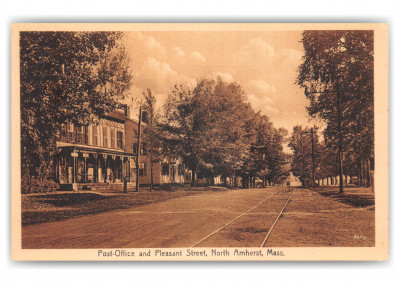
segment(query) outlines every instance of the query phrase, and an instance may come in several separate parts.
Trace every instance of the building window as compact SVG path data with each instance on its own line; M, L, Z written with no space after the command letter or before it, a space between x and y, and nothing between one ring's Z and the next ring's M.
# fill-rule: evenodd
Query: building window
M73 162L72 157L60 157L59 163L60 167L59 180L60 184L71 183L73 183Z
M61 134L63 138L67 139L67 126L66 124L62 124Z
M122 149L123 149L123 132L119 131L117 131L117 136L116 134L117 138L116 136L117 140L117 148Z
M167 163L163 163L162 166L162 175L164 176L168 176L169 174L169 164Z
M113 128L111 128L111 148L115 148L116 145L115 140L116 136L115 138L115 129Z
M147 152L146 143L142 143L140 151L141 153L141 155L146 155Z
M77 126L77 143L86 144L88 144L88 135L87 126Z
M98 130L97 126L95 125L92 126L93 134L93 145L97 146L99 145Z
M109 142L108 135L108 130L107 126L103 126L103 146L105 147L109 147L109 143L108 140Z
M139 163L139 176L146 176L146 163Z
M182 164L178 165L178 174L179 176L183 176L184 174L184 168Z
M66 136L68 141L71 142L75 139L73 139L74 137L74 129L73 124L70 123L66 125L67 129L67 134Z
M134 144L133 142L133 153L136 154L137 154L137 145L139 145L135 142Z
M77 160L77 181L80 182L86 182L85 164L84 159L80 157Z

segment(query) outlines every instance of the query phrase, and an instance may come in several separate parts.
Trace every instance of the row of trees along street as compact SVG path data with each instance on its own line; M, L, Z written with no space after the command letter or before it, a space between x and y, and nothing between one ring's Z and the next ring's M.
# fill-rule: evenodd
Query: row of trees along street
M322 131L324 140L319 143L318 134L315 134L315 178L320 179L339 175L339 190L343 193L343 176L358 176L358 186L373 186L374 154L374 112L373 31L304 31L302 40L305 53L298 71L297 84L302 87L310 103L307 109L310 116L322 120L327 127ZM306 134L311 129L304 129L300 126L296 126L291 136L289 145L294 153L291 166L293 173L299 177L303 184L312 177L311 144L310 134Z
M162 145L162 153L175 158L182 157L184 164L192 171L191 186L195 185L196 176L205 178L208 184L213 185L215 177L220 176L226 185L237 186L237 176L242 177L242 187L255 187L256 178L261 179L264 185L282 183L289 174L286 155L283 151L284 138L287 134L287 130L274 128L268 117L254 111L250 105L245 99L246 95L238 83L226 83L220 78L199 80L195 87L190 87L184 84L176 85L163 107L162 116L155 108L155 99L150 90L145 95L144 109L149 110L151 122L146 126L147 139L153 156L157 159L161 156L156 150Z
M20 38L21 167L22 171L22 186L28 186L33 179L41 181L52 178L56 153L56 141L62 130L62 124L69 123L80 125L97 122L97 117L120 106L119 102L127 97L132 84L132 73L127 52L121 43L122 33L116 32L21 32ZM144 126L142 142L146 144L151 163L151 173L153 169L152 164L160 160L161 156L180 157L188 169L192 170L192 185L194 185L196 176L206 178L211 185L215 177L220 175L226 184L229 177L230 186L236 186L236 176L242 177L244 187L255 186L256 177L269 184L282 183L289 173L288 158L283 149L284 138L287 134L287 130L275 128L267 116L255 112L246 100L246 95L238 83L227 83L218 78L214 80L205 79L199 80L196 86L177 85L171 92L167 101L161 110L156 109L156 99L149 89L144 95L143 108L147 115L147 122Z

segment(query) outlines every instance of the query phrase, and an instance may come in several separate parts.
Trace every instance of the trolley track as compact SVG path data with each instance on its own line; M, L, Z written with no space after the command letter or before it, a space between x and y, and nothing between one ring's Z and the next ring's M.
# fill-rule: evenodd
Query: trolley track
M286 193L283 189L281 190L276 192L249 209L237 216L222 226L215 230L211 233L201 239L190 246L191 247L195 247L199 245L201 243L209 239L225 229L239 219L244 216L249 216L248 212L249 213L259 207L266 202L279 195L282 193ZM292 190L288 191L290 192L289 197L284 201L286 201L275 219L273 223L269 228L268 232L264 238L260 247L264 247L273 229L283 213L293 194L294 190L293 188Z

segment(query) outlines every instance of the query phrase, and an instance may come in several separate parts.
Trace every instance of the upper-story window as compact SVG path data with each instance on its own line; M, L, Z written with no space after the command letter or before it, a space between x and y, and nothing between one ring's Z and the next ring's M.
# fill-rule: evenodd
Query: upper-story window
M135 141L133 144L133 154L137 154L137 147L138 145Z
M68 123L66 126L66 137L68 141L73 141L74 135L74 127L72 123Z
M99 142L98 127L95 125L92 126L93 140L93 145L95 146L99 146Z
M109 147L109 143L108 128L107 126L103 126L103 146L105 147Z
M146 143L142 143L141 146L141 150L140 148L141 154L142 155L146 155L147 154L147 150Z
M115 129L113 128L111 128L111 148L115 148L116 146L116 140Z
M86 144L88 144L88 127L86 126L77 126L77 143Z
M123 132L119 131L116 132L117 136L116 134L117 142L117 148L122 149L123 149Z

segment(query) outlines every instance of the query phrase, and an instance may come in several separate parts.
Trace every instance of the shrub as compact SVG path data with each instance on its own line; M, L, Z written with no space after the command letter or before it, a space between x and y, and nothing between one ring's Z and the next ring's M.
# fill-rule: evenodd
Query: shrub
M52 192L56 191L58 186L57 183L51 180L45 180L47 179L40 181L39 179L35 178L29 178L25 176L22 178L21 185L21 192L24 193L43 193Z

